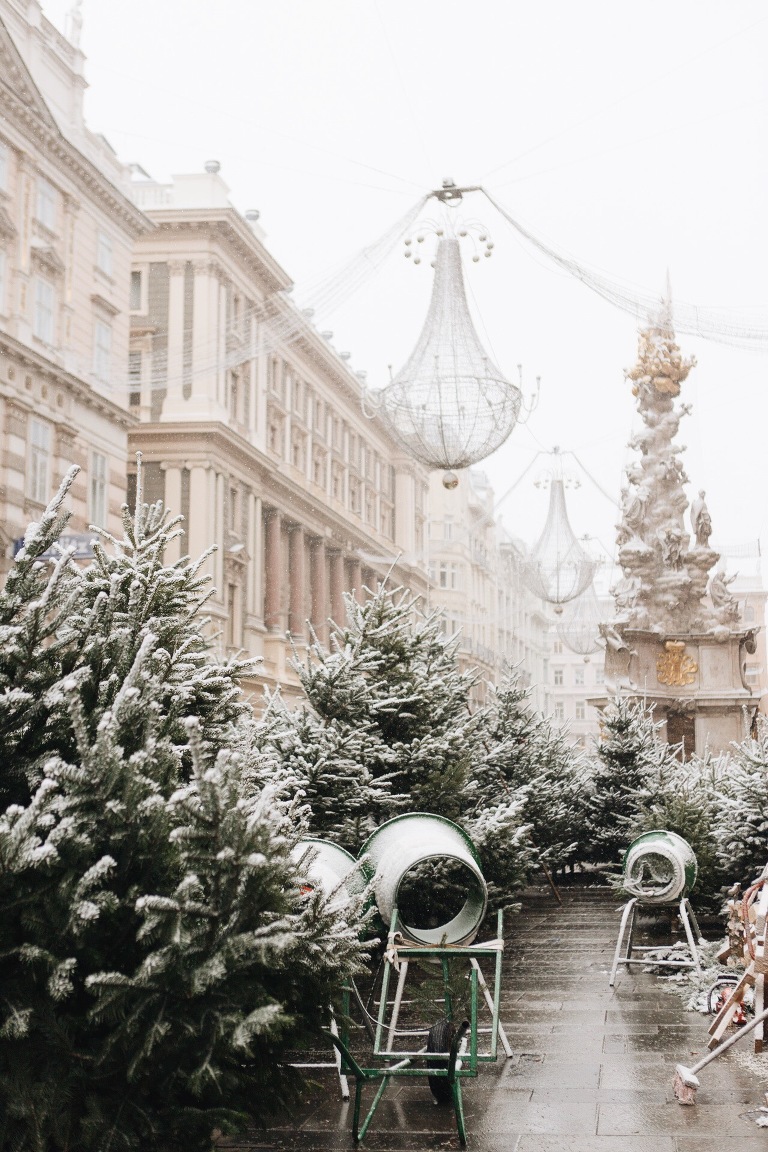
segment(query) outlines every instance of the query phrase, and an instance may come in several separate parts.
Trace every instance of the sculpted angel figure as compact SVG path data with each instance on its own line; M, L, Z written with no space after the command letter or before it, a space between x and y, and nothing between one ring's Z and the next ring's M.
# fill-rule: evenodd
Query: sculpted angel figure
M629 652L628 647L620 635L610 624L599 623L599 632L607 647L615 651L624 651Z

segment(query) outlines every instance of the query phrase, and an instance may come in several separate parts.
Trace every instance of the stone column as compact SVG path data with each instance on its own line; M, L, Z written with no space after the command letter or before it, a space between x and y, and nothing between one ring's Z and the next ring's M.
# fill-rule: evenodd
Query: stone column
M302 526L296 525L290 529L289 538L289 585L290 589L288 629L291 635L302 640L305 638L305 623L306 619L305 596L306 573L305 554L305 534Z
M173 516L181 514L181 469L161 462L161 467L165 472L165 504ZM165 561L168 565L175 562L181 557L182 550L186 551L185 543L188 539L189 525L185 523L181 527L187 535L171 541L166 550Z
M167 368L168 393L163 404L163 419L178 419L187 412L183 399L182 388L183 365L182 360L184 305L184 261L171 259L168 263L169 275Z
M265 566L264 619L265 627L270 631L279 631L281 627L281 611L282 565L281 561L282 543L282 517L276 509L267 508L264 517L264 554Z
M349 563L349 590L354 592L359 603L362 598L362 567L359 560L353 558Z
M246 546L249 558L246 582L246 612L250 617L260 610L259 587L261 533L259 529L261 513L261 500L255 496L253 492L249 490L246 495L247 503L247 525Z
M225 527L225 479L222 473L215 473L214 504L213 518L215 534L211 541L217 544L217 550L214 556L215 586L219 594L219 599L223 602L225 598L224 579L224 565L226 538Z
M343 595L345 588L345 567L343 553L339 551L335 551L330 554L330 603L331 615L336 625L343 626L345 621L345 609Z
M208 465L193 465L190 469L190 510L189 521L186 526L187 536L186 549L194 561L215 542L215 529L211 491L213 486L214 474ZM214 577L214 564L209 556L203 571Z
M320 538L315 538L310 545L311 622L315 633L320 641L326 645L328 639L328 626L327 622L328 608L328 588L326 551L324 541Z

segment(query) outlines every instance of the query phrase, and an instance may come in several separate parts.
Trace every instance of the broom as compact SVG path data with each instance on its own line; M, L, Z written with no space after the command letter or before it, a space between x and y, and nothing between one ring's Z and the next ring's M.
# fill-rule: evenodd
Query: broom
M747 1034L762 1020L768 1018L768 1007L758 1014L751 1020L690 1068L680 1064L676 1065L674 1084L674 1094L680 1104L694 1105L695 1101L695 1092L700 1085L696 1074L723 1052L729 1048Z

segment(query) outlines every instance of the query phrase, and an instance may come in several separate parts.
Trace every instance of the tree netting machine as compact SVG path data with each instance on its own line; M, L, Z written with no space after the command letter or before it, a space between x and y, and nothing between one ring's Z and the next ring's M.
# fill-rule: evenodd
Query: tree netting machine
M356 1082L351 1134L356 1144L363 1140L388 1088L399 1081L426 1081L435 1102L452 1105L461 1145L467 1144L462 1094L463 1081L477 1076L481 1063L496 1062L499 1042L507 1058L513 1054L500 1020L500 1006L503 948L503 913L498 911L496 937L481 944L475 941L487 913L487 889L474 845L465 832L446 818L425 814L400 815L381 826L363 845L357 861L337 846L318 840L302 841L301 850L313 849L307 874L328 891L344 891L345 881L368 883L383 923L388 925L384 954L367 1003L354 983L342 989L339 1023L333 1018L328 1034L337 1052L337 1065L343 1097L349 1098L348 1076ZM372 1087L373 1096L362 1119L364 1090ZM359 1041L366 1037L364 1052Z

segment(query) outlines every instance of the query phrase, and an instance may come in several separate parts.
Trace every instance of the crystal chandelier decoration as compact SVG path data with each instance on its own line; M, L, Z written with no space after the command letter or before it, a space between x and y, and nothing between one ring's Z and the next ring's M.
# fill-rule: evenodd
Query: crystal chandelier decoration
M582 594L591 582L598 563L580 545L569 522L565 499L565 488L559 451L556 447L553 452L555 464L550 480L550 497L548 515L542 534L522 567L522 578L528 588L541 599L554 605L555 614L562 614L564 605Z
M468 309L459 238L471 235L467 227L456 233L448 226L435 229L437 240L431 301L422 332L408 360L387 386L367 396L397 443L430 469L445 469L444 483L447 488L456 487L455 469L462 469L484 459L504 443L518 420L522 399L521 389L503 375L481 344ZM482 231L476 238L475 262L492 254L493 244ZM422 249L406 239L406 255L416 264L420 263ZM425 235L416 236L417 245L424 243Z
M600 605L594 586L594 582L590 581L585 591L569 603L558 621L556 628L557 636L568 649L583 656L586 662L590 655L599 651L601 647L598 642L600 634L599 627L602 619Z

